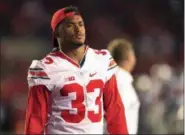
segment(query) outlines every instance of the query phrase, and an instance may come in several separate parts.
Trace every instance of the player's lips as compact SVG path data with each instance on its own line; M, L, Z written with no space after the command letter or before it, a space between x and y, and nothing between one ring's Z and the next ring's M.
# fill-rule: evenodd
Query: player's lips
M82 34L78 34L76 35L75 36L75 37L80 39L84 37L84 35Z

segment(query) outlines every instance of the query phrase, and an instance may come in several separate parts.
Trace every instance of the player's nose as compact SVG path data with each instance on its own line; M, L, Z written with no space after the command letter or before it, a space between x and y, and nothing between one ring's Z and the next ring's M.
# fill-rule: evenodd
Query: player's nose
M80 32L80 26L76 25L75 24L74 29L76 34Z

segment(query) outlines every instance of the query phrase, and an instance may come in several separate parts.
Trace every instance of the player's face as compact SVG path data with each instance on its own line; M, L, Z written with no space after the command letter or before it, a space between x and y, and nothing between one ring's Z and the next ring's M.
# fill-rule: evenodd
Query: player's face
M63 28L59 28L59 35L63 36L63 40L69 43L80 45L84 44L85 40L85 29L84 22L81 16L79 15L74 15L74 16L66 18L67 19L63 22L62 27Z

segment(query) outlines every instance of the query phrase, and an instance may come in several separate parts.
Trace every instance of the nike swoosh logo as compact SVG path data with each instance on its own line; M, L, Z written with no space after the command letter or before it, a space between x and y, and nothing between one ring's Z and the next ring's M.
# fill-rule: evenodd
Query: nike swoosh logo
M96 72L92 74L90 72L89 76L92 77L98 73Z

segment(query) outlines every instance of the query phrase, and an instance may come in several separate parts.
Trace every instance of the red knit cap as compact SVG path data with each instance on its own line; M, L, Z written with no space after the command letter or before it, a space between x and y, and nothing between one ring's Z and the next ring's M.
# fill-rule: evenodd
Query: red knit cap
M56 27L62 20L63 20L67 17L69 17L75 15L75 12L64 13L65 8L63 8L58 10L57 10L54 14L51 21L51 27L54 32Z

